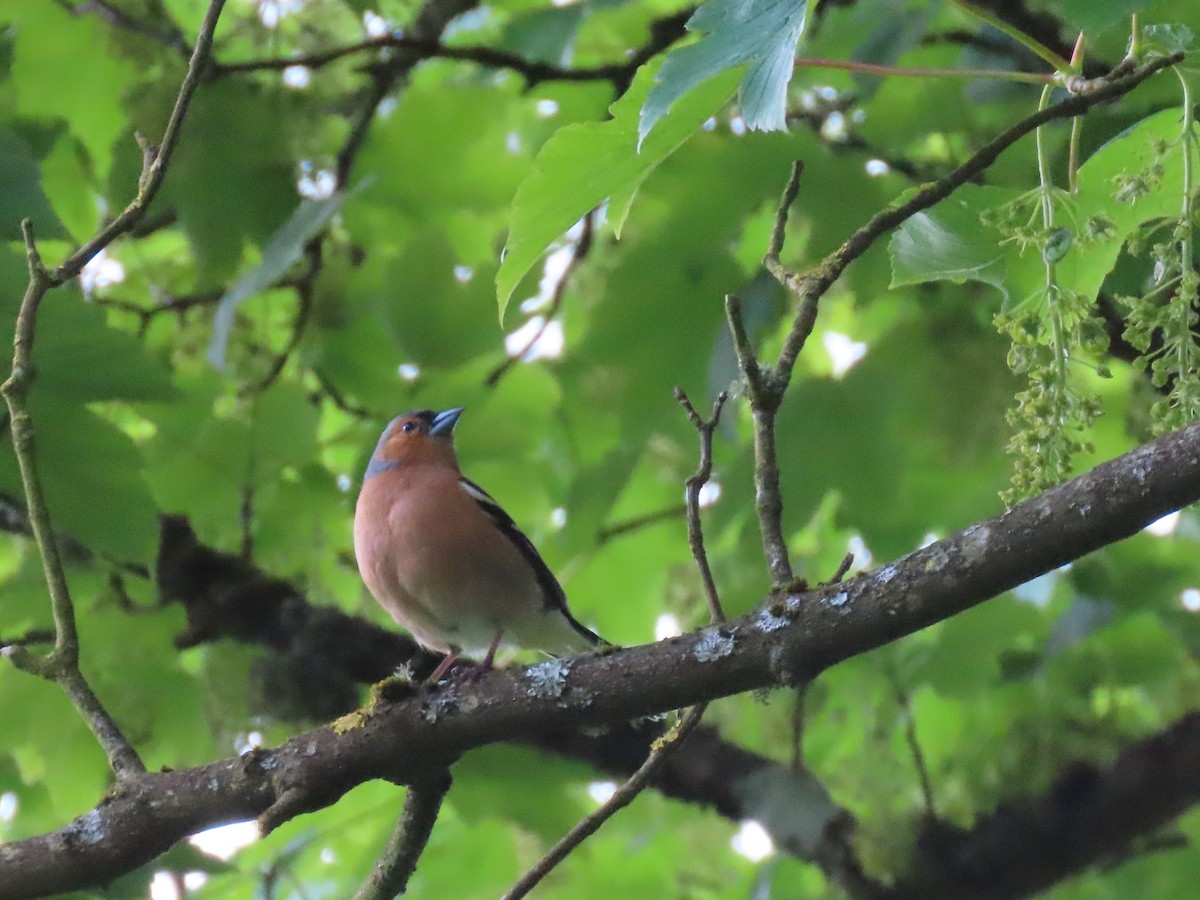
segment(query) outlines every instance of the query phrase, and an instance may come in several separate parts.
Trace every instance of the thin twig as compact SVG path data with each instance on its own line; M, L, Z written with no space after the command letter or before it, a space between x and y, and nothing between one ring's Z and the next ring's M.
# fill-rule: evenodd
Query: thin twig
M22 222L29 280L15 323L12 372L0 389L8 405L14 447L21 474L31 529L41 556L55 624L55 646L47 656L40 657L19 646L5 648L3 652L18 667L57 682L67 694L104 749L118 778L146 771L140 757L92 691L79 668L79 645L74 608L36 465L35 435L27 403L33 380L32 353L37 314L48 291L78 274L86 263L139 220L161 184L188 107L208 60L213 36L225 0L211 0L164 136L158 148L147 156L135 199L103 230L76 251L56 270L46 269L37 250L31 222Z
M134 200L107 226L89 242L77 250L52 274L56 285L76 276L89 261L117 237L129 231L143 215L160 188L177 141L192 97L202 78L209 61L214 30L226 0L212 0L202 23L177 100L160 143L149 152Z
M53 629L43 628L34 628L24 633L10 638L0 637L0 647L24 647L33 644L53 644L57 636Z
M637 531L641 529L686 516L687 512L686 503L657 510L617 522L601 528L597 533L597 541L602 544L614 539Z
M1015 70L939 68L935 67L900 67L847 60L807 57L800 57L795 60L795 68L825 68L887 76L934 78L956 77L970 79L997 79L1042 85L1056 82L1056 73L1034 73Z
M923 800L927 814L931 817L936 817L936 811L932 787L927 765L917 736L915 720L908 695L901 685L897 674L894 670L889 672L889 677L897 704L901 712L904 724L905 739L910 751L918 777Z
M138 328L138 336L144 336L154 318L160 315L174 313L182 318L185 313L196 308L216 305L224 295L225 291L221 290L177 296L161 296L156 305L147 307L133 301L112 297L93 296L90 301L96 305L137 316L139 321Z
M280 71L298 66L311 69L318 69L338 60L361 54L400 50L407 51L419 59L445 59L472 62L488 68L511 70L520 75L530 87L549 81L577 82L596 81L618 82L629 78L630 68L628 62L573 69L553 65L487 46L447 46L436 40L423 39L407 35L385 35L318 52L220 63L214 66L213 78L219 78L235 74L265 71Z
M670 732L657 740L651 752L636 772L602 805L578 823L534 866L524 874L502 898L502 900L518 900L526 895L551 871L588 837L596 831L618 811L628 805L648 785L671 751L682 743L701 720L708 704L700 704L690 708Z
M273 359L268 371L258 380L238 390L241 396L261 393L275 383L302 340L308 325L314 305L314 285L323 263L323 232L309 241L305 248L307 263L306 272L294 281L294 287L297 297L297 309L287 344Z
M333 384L325 373L316 367L309 369L319 386L319 396L325 396L340 410L356 418L368 420L374 422L386 417L380 412L374 410L350 400Z
M417 61L437 58L464 61L495 69L508 69L520 75L529 88L548 81L578 82L609 81L618 95L626 92L636 70L685 34L684 25L694 10L684 9L650 23L650 39L621 62L578 68L565 68L486 46L447 46L440 42L440 33L432 35L415 33L387 35L312 53L215 64L212 68L212 78L263 71L280 71L297 66L318 69L338 60L355 55L385 52L403 52Z
M848 552L844 556L837 569L827 584L836 584L840 583L854 563L854 553Z
M582 218L580 235L574 245L571 257L555 285L541 325L519 350L511 354L486 377L485 384L489 387L494 387L508 371L525 357L536 345L552 321L557 317L562 305L568 283L575 272L589 254L593 244L595 210L591 210Z
M797 686L794 692L793 706L791 718L791 747L790 770L795 774L799 774L804 770L803 755L803 742L807 693L810 682L806 681Z
M342 191L348 186L352 167L362 147L379 106L397 84L401 83L422 58L418 51L395 46L392 58L368 69L372 80L344 143L337 153L335 167L335 188ZM477 5L477 0L426 0L418 12L407 37L410 41L438 43L446 27L453 19Z
M444 799L451 785L451 778L448 771L443 771L429 781L413 784L408 788L401 818L373 870L354 896L354 900L388 900L405 892L408 883L427 844Z
M161 28L133 17L106 0L89 0L76 6L61 0L55 0L56 4L76 16L94 13L101 19L122 30L151 38L178 53L186 60L191 50L181 30L171 21L167 27Z
M740 368L746 381L754 425L754 471L756 509L766 561L774 586L781 587L791 583L794 578L786 542L782 529L782 496L775 441L775 417L783 392L775 387L770 372L760 365L746 330L737 298L729 294L726 298L726 313Z
M803 161L797 160L793 162L789 178L778 204L767 251L764 258L764 265L777 280L785 281L788 274L779 260L784 245L786 226L791 205L795 202L799 194L800 180L804 168Z
M366 137L368 131L375 118L376 110L391 91L397 77L389 71L377 71L372 73L372 83L351 126L348 136L336 155L334 171L336 190L344 190L349 183L352 167Z
M650 752L638 770L601 806L582 820L565 836L503 896L502 900L516 900L525 896L551 871L588 837L595 832L619 810L630 804L648 785L669 754L683 743L702 718L708 703L700 703L688 709L670 732L656 740ZM725 618L707 558L699 514L698 493L711 475L712 465L712 436L719 422L721 411L728 398L724 391L715 399L711 419L705 420L698 414L683 390L677 387L674 394L700 435L700 460L697 473L687 480L689 543L703 582L713 622L724 622Z
M712 473L712 444L714 432L718 425L722 409L728 398L727 392L722 391L715 400L710 418L706 420L699 415L684 391L677 386L674 393L677 400L683 407L690 421L699 434L700 450L698 469L686 482L686 501L689 545L698 569L705 592L712 622L724 622L725 618L704 546L700 515L699 495Z

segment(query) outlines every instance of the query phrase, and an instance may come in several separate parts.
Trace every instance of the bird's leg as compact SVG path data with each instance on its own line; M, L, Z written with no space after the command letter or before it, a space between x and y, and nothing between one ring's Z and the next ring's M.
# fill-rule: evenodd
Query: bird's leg
M488 671L493 667L494 659L502 637L503 631L497 630L490 645L486 656L483 662L483 671Z
M438 681L458 658L458 654L455 650L450 650L437 666L431 675L427 678L425 683L430 684L436 684Z

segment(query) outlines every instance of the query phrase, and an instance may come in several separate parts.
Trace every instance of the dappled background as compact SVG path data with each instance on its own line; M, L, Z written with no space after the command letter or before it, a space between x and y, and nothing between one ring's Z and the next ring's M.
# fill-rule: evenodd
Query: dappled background
M735 67L687 92L658 54L682 39L691 8L676 2L488 3L231 0L162 189L139 226L43 303L31 403L42 480L76 602L84 673L151 767L183 768L279 741L349 709L411 649L355 619L391 628L360 583L349 528L363 467L384 423L405 408L465 406L456 441L464 471L494 495L540 548L582 621L619 645L647 642L709 621L686 537L683 484L697 467L697 435L671 392L680 385L703 411L720 390L732 395L715 437L713 478L701 496L709 556L727 614L748 612L770 589L756 520L751 431L722 298L738 295L749 333L772 359L792 322L793 298L761 268L792 161L805 162L782 259L797 271L821 258L899 193L944 174L1039 103L1039 85L930 75L915 79L801 66L780 99L788 130ZM786 534L797 575L820 583L852 552L852 573L895 558L1001 510L1012 501L1196 416L1194 321L1161 312L1190 283L1196 151L1179 118L1196 73L1194 57L1081 120L1079 191L1045 221L1034 138L1022 140L973 185L858 258L825 299L777 422ZM806 687L719 701L704 719L726 741L790 771L812 773L855 822L853 845L864 871L885 883L909 868L921 823L966 829L999 805L1032 802L1193 710L1200 695L1200 522L1193 510L943 623L837 666ZM0 330L10 329L28 278L19 222L27 216L46 262L58 263L135 195L146 140L162 135L205 4L192 0L6 0L0 23ZM770 836L807 812L799 801L773 824L741 819L716 787L693 797L647 792L569 859L540 890L545 897L837 897L829 872ZM1131 9L1148 25L1200 24L1192 0L1153 3L993 5L1004 20L990 25L951 4L828 1L804 23L803 57L1045 74L1052 70L1000 24L1069 59L1078 28L1092 37L1081 74L1099 76L1125 55ZM416 898L494 898L613 788L615 758L500 744L466 755L409 893ZM400 789L374 782L229 857L244 829L176 850L101 894L162 897L347 897L371 866L399 814ZM110 779L104 755L59 689L0 665L0 839L50 832L96 804ZM0 638L42 649L52 619L12 449L0 453ZM1103 870L1061 884L1053 897L1182 896L1196 883L1200 821L1193 812ZM1040 159L1058 188L1068 188L1069 122L1047 127ZM706 75L740 62L735 41L696 63ZM1146 40L1163 52L1187 46L1186 31L1161 29ZM1143 353L1168 360L1152 380ZM780 20L775 43L799 29Z

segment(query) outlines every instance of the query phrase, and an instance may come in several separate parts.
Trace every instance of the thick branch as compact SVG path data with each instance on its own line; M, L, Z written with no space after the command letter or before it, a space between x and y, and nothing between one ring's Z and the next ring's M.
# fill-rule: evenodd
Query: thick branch
M870 572L804 595L774 596L764 609L726 623L650 645L572 660L562 678L550 683L527 670L494 671L471 681L426 689L369 711L358 726L339 732L325 726L300 735L278 748L183 771L147 774L133 779L95 809L58 832L8 844L0 858L0 879L15 897L27 897L99 883L141 865L191 833L224 822L262 816L278 821L280 804L291 815L329 805L353 786L376 777L409 784L427 778L472 747L570 728L616 722L768 686L806 680L835 663L922 628L1138 531L1167 513L1200 500L1200 423L1194 423L985 521ZM1200 780L1170 784L1169 806L1160 821L1200 798ZM1062 876L1097 858L1081 850L1059 870ZM1115 818L1105 823L1106 833L1115 833L1144 821Z
M963 832L943 822L928 826L918 837L919 856L914 870L896 887L894 898L956 897L965 900L985 900L1031 896L1042 892L1067 875L1125 852L1134 838L1149 837L1200 800L1200 713L1190 713L1159 733L1129 746L1109 769L1102 771L1082 766L1068 771L1046 795L1021 806L1003 807L978 821L971 829Z

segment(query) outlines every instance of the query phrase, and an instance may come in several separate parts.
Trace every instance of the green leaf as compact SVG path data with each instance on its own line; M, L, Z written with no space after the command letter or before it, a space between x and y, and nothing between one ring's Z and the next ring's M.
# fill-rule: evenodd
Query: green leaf
M103 310L68 293L49 297L43 303L39 316L37 340L33 350L37 390L79 402L111 400L171 400L178 395L161 363L147 355L144 345L133 334L107 327Z
M193 99L161 191L151 210L175 207L194 250L201 285L222 284L239 267L245 242L266 243L296 209L296 183L286 97L266 96L256 83L230 80L202 86ZM145 117L148 127L170 108L174 94L156 94Z
M1104 0L1100 3L1095 0L1063 0L1061 7L1063 19L1074 31L1083 31L1091 37L1123 20L1127 23L1131 15L1150 5L1150 0Z
M660 128L638 148L637 111L650 86L651 69L643 66L630 89L611 108L613 118L607 122L571 125L560 130L544 145L535 162L535 170L520 186L513 204L509 235L496 282L501 321L514 289L546 248L585 214L608 198L620 193L625 197L613 226L619 230L633 194L653 169L671 154L725 102L733 88L733 77L715 78L677 104Z
M705 33L698 42L670 51L658 72L655 85L643 105L638 138L643 141L676 100L703 82L730 68L748 65L738 90L742 115L751 130L786 130L785 112L787 87L793 71L795 50L806 21L807 0L710 0L698 8L687 24L686 29Z
M361 183L349 192L338 192L327 198L302 201L290 217L271 237L263 249L261 262L235 282L220 300L213 322L213 334L208 353L209 360L216 369L224 370L228 340L238 305L245 299L267 289L285 273L300 257L308 241L328 224L346 200L365 186Z
M1078 170L1078 192L1056 206L1056 227L1048 251L1054 259L1058 285L1088 297L1095 296L1108 273L1112 270L1126 237L1144 222L1178 214L1182 185L1182 155L1179 149L1180 110L1169 109L1143 119L1097 150ZM1008 303L1018 302L1044 286L1042 254L1022 248L993 223L997 212L1020 202L1032 208L1033 196L1011 189L966 185L942 202L904 222L889 242L893 271L891 287L937 280L961 283L970 279L989 284L1001 291Z
M456 765L453 806L468 824L493 819L498 814L551 842L572 826L582 814L577 801L564 788L578 785L593 772L576 762L552 758L528 748L508 745L495 745L478 748L467 755Z
M1155 24L1143 26L1141 30L1141 35L1144 47L1148 49L1156 49L1168 53L1184 52L1191 49L1195 44L1195 35L1191 28L1181 24Z
M584 4L575 4L537 9L515 17L509 21L502 35L500 46L529 60L544 62L552 65L565 66L569 64L577 32L588 11Z
M66 288L47 297L40 307L36 341L32 352L35 371L35 389L38 395L77 404L111 400L170 400L178 396L164 367L148 355L143 344L131 334L107 326L103 310L85 301L73 290ZM0 341L10 346L20 293L14 286L21 278L15 256L0 255L0 289L7 287L0 295ZM8 372L11 363L0 363L0 371Z
M891 288L937 280L945 280L958 284L973 280L989 284L1007 295L1005 250L998 246L995 231L980 224L980 211L1010 200L1016 194L1001 189L967 186L931 209L912 216L894 233L889 243L892 271Z
M307 393L299 383L283 382L256 396L254 403L254 414L251 422L252 460L258 481L274 481L281 467L302 465L313 457L317 450L316 434L320 413L309 400Z
M33 222L36 238L58 238L67 236L66 229L52 208L43 191L38 164L24 141L9 128L0 127L0 239L18 240L22 238L19 222L27 217Z
M85 146L98 172L106 175L111 160L113 144L123 132L132 143L122 105L122 96L137 74L135 67L110 49L108 39L113 27L99 16L78 16L55 4L32 0L6 0L3 14L17 25L16 50L11 72L17 98L16 111L36 121L52 117L64 120ZM159 133L152 133L149 138L156 141Z
M456 274L456 257L449 241L441 229L433 228L416 233L404 246L399 258L385 268L383 283L376 288L373 307L379 320L407 360L423 366L449 367L461 364L476 355L501 348L502 335L489 314L493 300L491 269L466 274L461 270Z
M38 390L36 383L29 406L36 436L36 455L39 477L55 529L70 535L97 552L124 562L145 562L152 559L158 536L157 510L142 474L142 455L124 432L83 407ZM23 495L15 458L10 446L0 452L0 488L17 496Z

